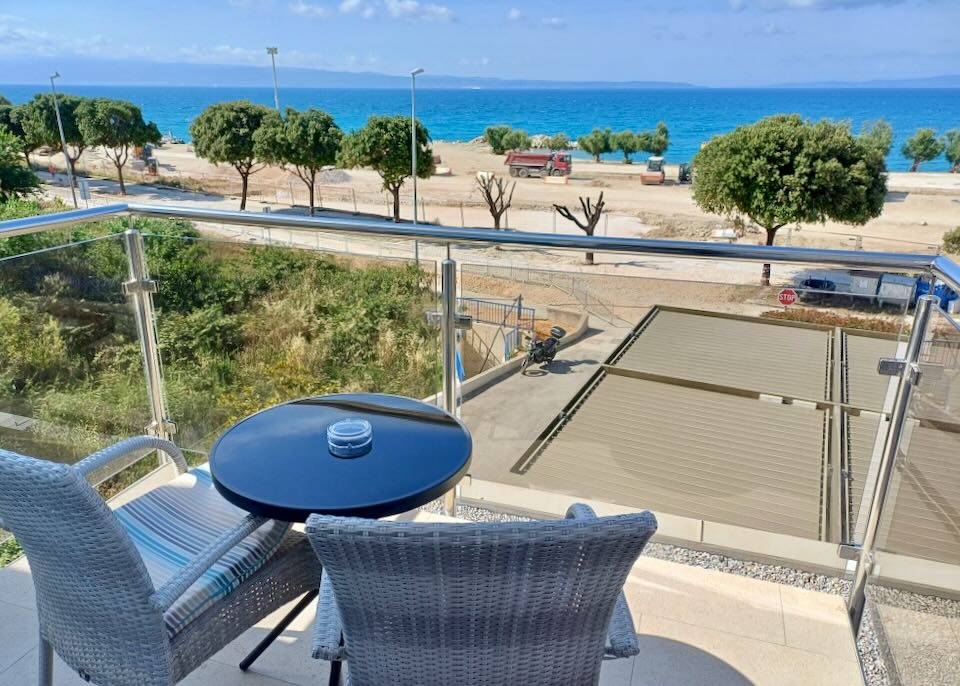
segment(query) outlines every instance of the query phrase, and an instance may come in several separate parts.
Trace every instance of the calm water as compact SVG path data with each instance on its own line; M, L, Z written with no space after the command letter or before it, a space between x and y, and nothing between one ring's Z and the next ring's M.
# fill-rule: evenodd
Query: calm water
M763 89L594 91L574 90L445 90L421 89L418 93L418 114L436 140L469 140L480 135L488 124L502 123L525 129L532 134L564 132L573 137L587 133L595 126L637 130L653 127L659 119L667 122L671 133L671 146L667 156L673 161L689 160L705 139L774 113L799 113L812 119L826 118L851 120L857 130L863 122L883 117L892 124L897 138L888 164L892 170L906 170L909 164L898 153L903 140L920 127L932 127L939 132L960 127L960 90ZM147 118L156 121L161 130L187 139L189 122L211 103L244 98L272 107L272 88L221 88L78 86L64 89L78 95L127 99L139 105ZM360 127L371 114L409 113L409 91L401 90L339 89L282 89L280 105L298 108L316 107L330 112L345 130ZM28 100L41 86L0 86L0 93L16 103ZM929 172L948 169L942 158L921 167Z

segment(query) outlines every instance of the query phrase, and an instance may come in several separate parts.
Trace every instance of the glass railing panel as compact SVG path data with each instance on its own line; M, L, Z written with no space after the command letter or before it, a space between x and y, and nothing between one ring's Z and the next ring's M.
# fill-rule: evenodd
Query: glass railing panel
M462 296L481 302L469 306L486 320L482 325L512 341L515 314L498 327L496 308L532 308L533 332L543 339L554 325L567 330L566 342L550 365L533 364L522 374L516 361L482 373L492 381L465 384L463 416L476 441L470 489L477 499L512 498L533 512L556 512L577 499L630 509L651 508L661 516L661 533L668 537L839 572L847 565L837 554L837 544L851 539L863 486L853 494L844 478L852 457L847 424L851 417L881 418L887 408L890 380L877 374L878 359L898 354L912 309L913 289L894 289L895 276L827 268L774 264L770 286L760 285L762 264L595 254L595 265L587 265L584 252L482 247L459 251ZM857 447L867 443L868 428L857 432ZM487 495L477 490L478 482L489 484Z
M3 378L0 388L0 446L11 450L56 461L73 462L124 437L141 433L150 422L140 351L133 314L121 290L128 271L121 236L114 234L30 253L10 256L0 260L0 362Z
M121 290L128 271L121 235L97 235L118 227L93 226L77 229L69 234L13 239L3 246L4 257L0 258L0 448L59 462L72 463L127 436L142 434L151 420L134 315ZM156 461L142 460L148 452L131 455L97 474L96 480L104 496L111 496L156 466ZM0 530L0 566L19 555L20 549Z
M940 302L950 313L940 308L934 316L921 353L921 379L916 387L879 528L876 560L867 590L868 621L876 636L892 683L931 686L960 683L960 577L960 440L960 331L953 304L945 298Z
M434 400L441 387L439 359L439 330L428 321L427 313L438 309L436 263L424 254L417 265L412 243L303 231L272 230L261 235L260 227L200 227L204 233L182 224L175 235L145 235L148 262L159 289L155 297L158 337L163 365L169 416L178 424L177 444L202 456L225 429L250 414L273 405L306 396L343 392L381 392Z

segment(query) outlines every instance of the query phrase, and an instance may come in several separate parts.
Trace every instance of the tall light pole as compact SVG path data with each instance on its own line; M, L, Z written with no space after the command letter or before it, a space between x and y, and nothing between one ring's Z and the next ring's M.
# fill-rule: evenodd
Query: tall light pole
M418 150L417 139L416 112L416 77L425 71L421 68L416 68L411 73L411 107L412 111L411 126L411 144L412 166L413 192L413 222L416 226L418 213L417 202L417 154Z
M278 89L278 85L276 65L276 56L278 52L278 47L267 47L266 50L271 57L273 75L274 93L275 107L279 115L280 112L280 107Z
M69 184L75 209L79 207L74 186L74 179L72 162L68 154L65 136L54 80L61 77L58 71L50 76L50 80L57 122L65 161Z

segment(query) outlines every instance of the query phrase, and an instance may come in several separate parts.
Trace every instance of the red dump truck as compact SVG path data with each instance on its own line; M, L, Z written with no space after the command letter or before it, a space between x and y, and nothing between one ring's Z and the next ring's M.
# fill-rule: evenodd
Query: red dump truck
M511 176L523 177L534 176L562 176L571 174L572 164L571 154L564 152L542 152L530 151L526 152L510 151L506 157L505 164L509 165Z

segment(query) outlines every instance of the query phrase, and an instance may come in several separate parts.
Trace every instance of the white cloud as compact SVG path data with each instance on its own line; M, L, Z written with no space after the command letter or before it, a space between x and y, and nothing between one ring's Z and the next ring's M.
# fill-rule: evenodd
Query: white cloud
M303 16L307 16L322 17L328 15L328 10L324 6L307 2L304 0L298 0L295 2L290 4L289 9L294 13Z
M454 17L453 13L447 6L419 2L418 0L384 0L384 6L390 15L397 18L405 17L444 22L451 21Z
M517 21L523 18L523 14L519 9L514 7L509 10L507 14L507 18L512 21Z
M903 4L909 0L753 0L750 4L760 9L773 10L795 9L799 10L808 9L821 9L825 10L840 9L854 9L868 7L879 7ZM739 11L747 6L749 0L729 0L730 7L735 11Z
M542 24L550 28L560 29L566 27L566 22L563 18L555 16L550 17L544 17L542 20Z
M375 15L376 11L373 3L366 0L343 0L339 7L339 11L343 14L352 14L356 13L365 18L369 18Z

